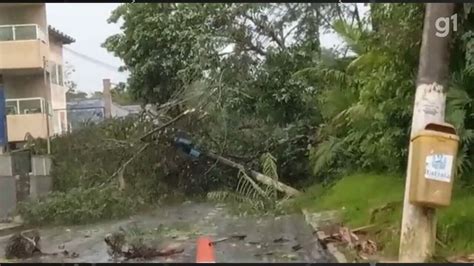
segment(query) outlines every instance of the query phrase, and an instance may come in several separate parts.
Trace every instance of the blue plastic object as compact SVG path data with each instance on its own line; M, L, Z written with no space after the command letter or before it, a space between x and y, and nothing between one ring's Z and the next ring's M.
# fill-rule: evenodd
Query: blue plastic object
M175 141L175 145L184 152L188 155L192 157L197 158L200 156L201 152L194 148L192 144L191 140L184 138L176 138Z
M195 149L191 149L190 153L188 154L191 155L193 157L198 158L200 156L200 152L199 151Z

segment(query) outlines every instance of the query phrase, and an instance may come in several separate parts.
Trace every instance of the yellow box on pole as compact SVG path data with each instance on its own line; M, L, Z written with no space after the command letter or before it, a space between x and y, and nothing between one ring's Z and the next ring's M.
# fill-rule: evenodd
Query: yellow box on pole
M454 177L456 166L456 159L458 148L459 137L457 136L453 126L445 123L441 124L429 123L424 129L411 138L413 151L411 172L412 176L410 186L409 200L411 204L429 207L445 207L450 205Z

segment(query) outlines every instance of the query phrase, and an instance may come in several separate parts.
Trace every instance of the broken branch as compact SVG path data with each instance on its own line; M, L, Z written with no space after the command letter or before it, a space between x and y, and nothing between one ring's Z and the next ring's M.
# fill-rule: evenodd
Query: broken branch
M171 120L164 124L148 132L139 139L143 141L146 137L147 137L158 131L159 131L167 127L177 121L181 119L188 114L193 112L195 111L194 107L193 109L189 109L185 111Z
M101 186L106 184L110 182L114 177L118 175L118 179L119 187L122 191L123 190L125 186L125 182L123 177L123 173L125 169L134 159L138 157L138 155L144 151L150 144L151 143L145 143L136 153L123 164L114 172L106 182L101 185Z
M295 196L301 193L301 192L272 178L255 171L251 170L249 171L248 171L250 175L258 181L266 185L271 186L282 192L286 193L289 196ZM224 164L241 170L245 169L243 165L237 163L225 158L215 154L209 153L205 153L207 156L220 162Z

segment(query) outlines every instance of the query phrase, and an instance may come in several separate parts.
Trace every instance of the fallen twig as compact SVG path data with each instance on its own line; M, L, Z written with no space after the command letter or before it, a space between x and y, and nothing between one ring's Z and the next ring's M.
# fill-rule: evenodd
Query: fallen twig
M374 227L378 225L376 224L370 224L368 225L356 228L351 230L352 233L356 233L357 232L366 230Z
M213 245L217 243L223 242L231 239L235 239L242 240L246 238L246 235L232 235L228 237L224 237L213 241L210 243L213 244Z
M377 224L370 224L368 225L367 225L350 230L346 233L350 234L348 233L350 232L351 237L355 239L359 239L358 238L355 234L355 233L377 226ZM341 232L340 232L329 235L327 235L322 239L320 240L328 241L332 239L335 240L342 240Z

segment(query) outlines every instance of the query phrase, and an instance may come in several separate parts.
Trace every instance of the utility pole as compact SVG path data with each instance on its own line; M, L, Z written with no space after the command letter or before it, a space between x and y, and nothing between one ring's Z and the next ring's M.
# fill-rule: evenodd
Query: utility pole
M449 71L449 46L451 33L458 25L451 25L451 19L454 15L455 3L444 3L436 4L430 3L426 5L424 23L420 53L419 66L411 131L411 138L429 123L443 123L445 116L446 94L446 87ZM411 173L412 143L409 147L409 157L405 190L399 254L399 262L423 262L433 255L436 239L436 209L411 205L408 201L410 185Z

